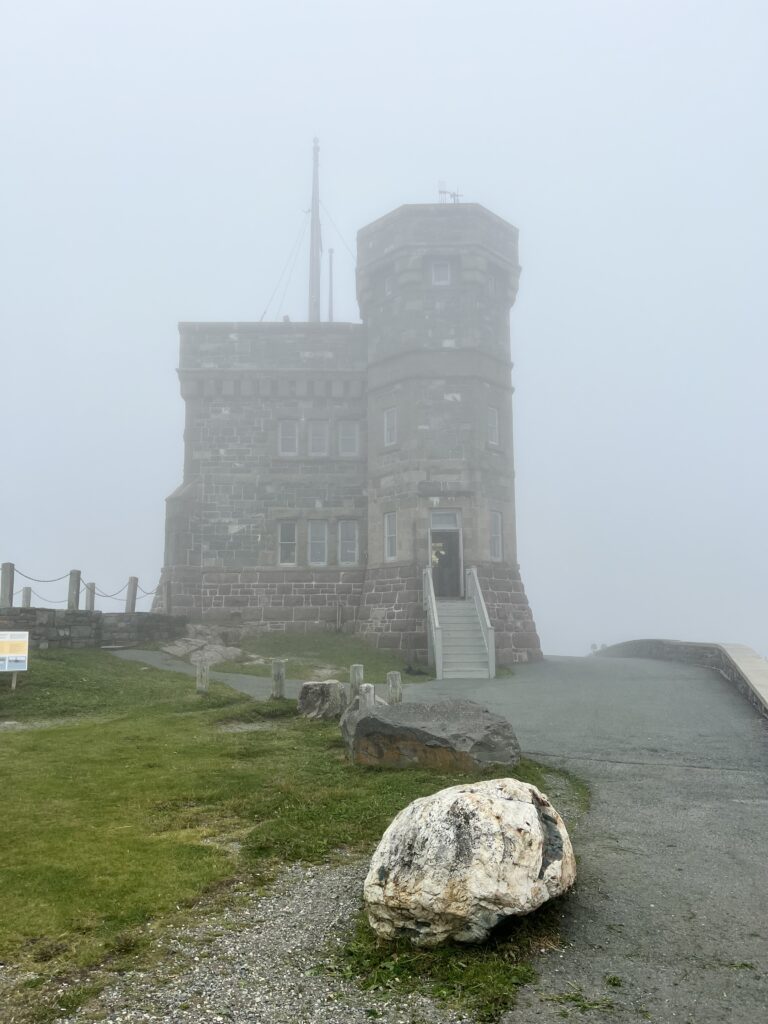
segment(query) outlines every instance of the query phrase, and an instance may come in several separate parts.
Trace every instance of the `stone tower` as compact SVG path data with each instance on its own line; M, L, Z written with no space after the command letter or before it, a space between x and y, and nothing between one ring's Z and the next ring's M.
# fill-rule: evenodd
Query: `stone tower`
M406 646L420 647L419 638L424 632L420 576L423 567L431 564L437 598L463 598L466 567L476 566L496 636L498 660L508 661L539 654L539 642L520 577L516 551L509 312L518 288L517 230L477 204L405 205L358 232L358 300L368 339L368 561L359 625L378 644L401 646L388 637L393 631L409 639Z
M415 659L427 657L427 626L422 593L423 571L430 565L436 596L459 601L465 596L466 569L475 568L494 632L498 663L541 658L539 642L519 574L516 556L509 319L519 276L516 229L477 204L434 204L402 207L359 231L357 281L361 323L181 323L180 383L186 406L184 481L167 501L164 582L171 582L175 607L195 619L217 620L257 631L332 629L362 632L373 645L400 649Z

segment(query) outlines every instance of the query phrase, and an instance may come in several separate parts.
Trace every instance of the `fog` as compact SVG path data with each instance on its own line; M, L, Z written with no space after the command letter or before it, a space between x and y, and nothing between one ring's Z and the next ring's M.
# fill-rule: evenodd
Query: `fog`
M545 653L582 655L590 645L646 636L743 642L768 655L766 509L768 258L766 99L768 92L768 11L761 1L500 0L265 2L254 0L139 0L123 5L94 0L4 3L0 72L2 234L0 556L34 578L50 579L76 567L110 594L135 573L147 591L156 584L163 558L164 498L181 482L183 410L176 377L179 320L258 320L267 305L309 205L312 136L320 136L324 241L336 251L335 318L357 320L352 250L356 229L405 202L435 202L440 181L519 226L523 274L512 319L519 559ZM267 318L306 319L306 267L303 253L281 302L282 285ZM65 598L65 582L32 585L43 597Z

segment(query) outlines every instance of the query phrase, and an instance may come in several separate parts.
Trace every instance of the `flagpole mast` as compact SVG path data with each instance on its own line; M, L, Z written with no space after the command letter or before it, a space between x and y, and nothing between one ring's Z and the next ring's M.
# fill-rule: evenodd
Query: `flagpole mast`
M329 285L328 308L328 321L333 323L334 319L333 301L334 297L333 292L333 281L334 249L330 248L328 252L329 258Z
M313 175L310 238L310 262L309 283L308 322L319 322L321 318L320 311L320 291L322 243L321 236L319 202L319 138L313 138Z

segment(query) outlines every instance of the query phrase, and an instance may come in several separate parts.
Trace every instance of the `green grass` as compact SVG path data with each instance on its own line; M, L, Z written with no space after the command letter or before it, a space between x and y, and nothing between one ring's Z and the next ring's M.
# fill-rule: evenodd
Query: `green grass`
M38 1009L12 1019L43 1022L56 1016L62 977L71 981L66 998L83 999L95 980L88 972L98 963L120 965L147 954L149 925L157 928L210 893L224 893L236 880L269 881L278 865L298 860L321 863L340 848L367 853L396 813L412 799L472 777L416 770L389 772L355 767L347 763L337 727L298 720L292 701L256 702L214 682L207 696L197 696L193 679L123 661L101 651L35 654L15 694L0 686L0 721L54 721L50 727L0 733L1 809L0 874L3 878L3 911L0 915L0 961L34 973L30 984L17 990L18 1006ZM523 762L514 774L545 789L551 782L578 799L566 776ZM257 732L221 731L223 723L260 723Z
M541 948L556 948L559 944L559 920L561 901L555 901L534 914L516 920L504 931L482 946L448 945L431 949L417 949L406 941L387 942L377 939L368 924L364 914L360 914L352 934L340 953L326 968L333 973L356 979L361 986L385 998L390 994L419 992L430 996L452 1009L471 1015L478 1021L496 1021L515 1005L519 988L536 980L536 973L528 958Z
M303 634L279 632L246 637L241 641L242 651L268 660L263 664L243 660L222 662L212 666L216 671L249 674L263 677L271 674L270 658L286 660L286 675L287 679L308 680L328 677L326 672L332 669L332 677L344 682L349 681L349 665L364 664L366 682L385 683L388 671L400 671L404 681L422 681L433 677L428 665L412 665L397 651L373 648L358 636L331 632L314 632ZM409 675L406 670L409 666L427 674L421 675Z

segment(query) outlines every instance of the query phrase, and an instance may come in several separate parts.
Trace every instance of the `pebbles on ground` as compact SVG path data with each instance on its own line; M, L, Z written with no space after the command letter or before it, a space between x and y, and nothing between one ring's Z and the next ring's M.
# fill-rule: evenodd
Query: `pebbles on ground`
M467 1024L468 1018L450 1013L421 995L378 994L361 990L354 981L328 972L324 967L344 943L361 904L362 883L368 864L358 861L352 864L311 867L295 865L283 871L270 891L177 931L163 941L165 955L157 968L123 974L70 1020L92 1020L94 1015L111 1024L318 1024L369 1024L372 1018L387 1024Z

